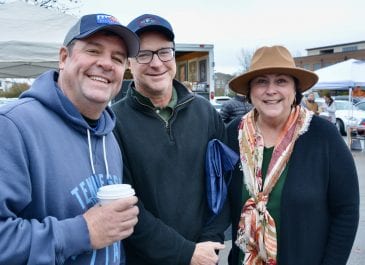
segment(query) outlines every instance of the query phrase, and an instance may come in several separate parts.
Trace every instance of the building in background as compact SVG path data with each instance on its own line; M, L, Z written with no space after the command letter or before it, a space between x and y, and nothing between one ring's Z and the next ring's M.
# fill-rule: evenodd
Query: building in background
M337 44L326 46L306 49L308 56L296 57L294 59L297 66L305 69L314 71L330 65L334 64L351 59L365 60L365 41L360 41L358 42L347 43L341 44Z
M221 73L215 73L215 77L214 75L215 81L215 95L218 96L223 96L232 94L232 91L229 89L228 84L228 83L234 76L229 74Z

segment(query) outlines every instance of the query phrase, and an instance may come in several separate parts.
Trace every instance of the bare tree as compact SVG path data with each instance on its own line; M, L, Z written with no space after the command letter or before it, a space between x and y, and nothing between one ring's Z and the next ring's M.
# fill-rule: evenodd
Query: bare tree
M254 53L254 50L250 49L248 49L242 48L238 57L239 65L240 66L239 73L237 74L243 73L248 71L251 61L252 57Z
M82 0L21 0L27 3L49 9L55 9L61 12L65 13L69 13L79 8ZM7 0L0 0L0 4L3 4L7 2Z

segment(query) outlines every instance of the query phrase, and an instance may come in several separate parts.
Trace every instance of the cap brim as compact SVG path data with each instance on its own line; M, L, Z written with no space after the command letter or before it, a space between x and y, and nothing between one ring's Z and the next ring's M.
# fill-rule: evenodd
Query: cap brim
M303 92L311 88L318 81L318 77L314 72L308 71L304 69L296 68L274 67L275 68L263 68L247 72L241 75L236 77L229 81L229 85L230 89L240 94L247 95L249 90L249 84L251 80L260 75L265 74L271 74L276 73L289 75L294 77L298 80L299 84L298 89Z
M125 27L121 25L106 25L97 28L91 31L86 32L78 36L76 39L82 39L92 35L102 30L107 30L113 32L122 38L125 43L126 47L127 47L128 57L134 57L138 54L140 46L138 36L126 27Z

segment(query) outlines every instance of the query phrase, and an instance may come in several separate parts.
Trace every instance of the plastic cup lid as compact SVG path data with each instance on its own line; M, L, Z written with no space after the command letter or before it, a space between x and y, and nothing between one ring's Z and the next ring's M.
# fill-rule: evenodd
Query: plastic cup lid
M102 186L97 193L97 197L100 199L112 199L125 197L134 195L135 193L134 189L128 184L114 184L110 185Z

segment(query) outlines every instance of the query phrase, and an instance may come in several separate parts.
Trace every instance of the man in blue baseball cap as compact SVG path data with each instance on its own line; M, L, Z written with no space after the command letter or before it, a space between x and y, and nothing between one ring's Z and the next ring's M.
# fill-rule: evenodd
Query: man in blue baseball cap
M208 101L191 93L183 84L174 79L176 72L174 33L170 23L162 17L151 14L145 14L135 18L127 26L140 37L140 50L136 57L129 59L133 80L125 98L112 106L117 118L115 133L123 152L125 180L132 184L140 201L139 207L140 211L139 220L132 235L125 242L127 264L149 265L174 264L188 265L205 264L217 265L218 257L216 251L223 248L224 232L229 222L226 210L208 224L211 214L208 206L205 185L205 155L208 142L212 139L224 139L225 135L224 125L219 115Z
M50 70L36 79L30 89L22 94L19 100L0 108L0 140L2 165L0 169L0 247L1 251L0 264L124 264L124 255L121 241L130 235L138 219L137 197L133 196L115 201L103 206L97 205L96 194L100 186L123 182L123 167L121 153L112 132L115 124L115 117L108 104L120 89L127 62L128 56L136 56L139 49L139 37L126 27L120 24L115 17L105 14L92 14L81 17L69 31L59 52L59 71Z

